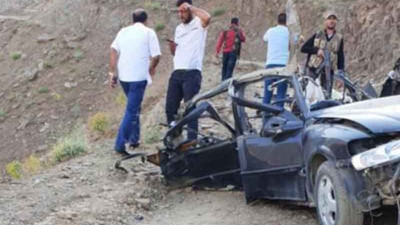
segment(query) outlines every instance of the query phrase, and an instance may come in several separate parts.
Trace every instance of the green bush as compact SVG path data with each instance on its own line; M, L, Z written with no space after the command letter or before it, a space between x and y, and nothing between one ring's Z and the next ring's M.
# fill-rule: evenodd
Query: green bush
M149 127L144 133L143 131L143 139L145 144L150 144L155 143L159 141L161 137L161 132L159 128L154 126L153 127Z
M74 57L76 61L80 61L84 59L85 56L83 51L79 49L75 51L73 57Z
M157 23L155 27L155 31L158 32L163 31L161 30L165 29L165 25L162 23Z
M217 17L222 15L227 11L223 8L218 8L212 11L212 15L213 17Z
M109 129L110 125L110 120L109 116L106 113L100 112L98 113L97 113L91 117L90 117L88 122L89 130L97 132L101 134L105 134L108 129Z
M12 52L11 55L11 57L13 60L17 60L21 58L22 54L21 52Z
M115 102L116 100L117 105L121 107L125 107L126 105L126 97L124 93L125 92L120 91L116 97Z
M150 1L152 2L146 2L145 4L145 8L148 8L152 10L152 11L156 11L161 9L161 4L160 2L156 2Z
M38 89L38 93L42 94L46 93L50 92L49 91L48 87L41 87Z
M3 109L0 109L0 118L6 117L6 113L5 112Z
M21 163L17 161L13 161L13 162L7 164L6 167L6 171L9 176L15 179L20 179L22 176L22 167Z
M35 174L40 171L40 170L42 167L40 160L36 156L32 155L24 161L23 166L24 171L31 174Z
M87 148L87 143L85 138L84 133L82 128L76 128L71 134L66 137L59 139L56 145L55 144L52 150L52 156L54 161L59 162L65 161L74 157L82 154L86 152Z

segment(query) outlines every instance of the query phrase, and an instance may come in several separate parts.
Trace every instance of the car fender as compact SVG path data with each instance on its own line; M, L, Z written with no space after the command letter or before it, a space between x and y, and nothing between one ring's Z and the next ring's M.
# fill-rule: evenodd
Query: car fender
M370 134L358 127L340 124L331 124L317 124L307 127L303 136L303 157L305 163L306 185L307 194L310 202L314 202L314 183L317 169L323 162L329 160L336 166L339 160L347 160L351 157L348 150L348 144L353 140L371 137ZM352 185L349 184L349 190L353 190Z

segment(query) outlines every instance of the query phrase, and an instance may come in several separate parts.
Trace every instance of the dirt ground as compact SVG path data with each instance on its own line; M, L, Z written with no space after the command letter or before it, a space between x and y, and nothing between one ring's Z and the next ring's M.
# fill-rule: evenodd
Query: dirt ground
M113 140L107 140L91 147L90 152L84 156L59 165L40 174L18 181L9 181L0 184L0 225L129 225L137 224L150 225L283 225L318 225L315 209L304 207L286 205L282 202L257 201L251 205L246 205L243 193L238 191L215 191L193 190L189 188L174 190L170 190L164 185L158 168L148 164L144 164L137 160L126 163L126 167L133 170L128 174L115 170L114 163L119 157L111 151ZM396 225L396 211L390 210L372 223L379 225ZM371 221L366 221L365 225L369 225Z

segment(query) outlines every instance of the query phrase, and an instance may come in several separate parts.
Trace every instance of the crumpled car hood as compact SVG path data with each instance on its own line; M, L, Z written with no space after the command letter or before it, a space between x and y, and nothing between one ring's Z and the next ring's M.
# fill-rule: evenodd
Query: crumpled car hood
M312 117L317 118L333 118L344 119L352 121L361 125L365 127L372 132L377 134L384 133L400 132L400 96L393 96L391 97L381 98L364 101L330 108L317 111L312 113Z

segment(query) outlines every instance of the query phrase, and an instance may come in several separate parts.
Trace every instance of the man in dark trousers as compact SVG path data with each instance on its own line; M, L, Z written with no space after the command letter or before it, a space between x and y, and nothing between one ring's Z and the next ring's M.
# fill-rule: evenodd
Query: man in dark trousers
M224 43L223 52L222 81L223 81L232 77L233 71L235 67L237 59L240 57L241 47L241 43L246 41L245 35L242 30L239 26L239 18L232 18L230 27L226 30L223 30L220 34L217 43L215 52L215 56L217 60L221 50L221 48Z
M182 99L187 102L200 91L202 76L201 74L205 47L207 34L207 26L209 25L211 17L209 13L202 9L192 6L192 0L178 0L177 5L179 12L179 17L182 23L176 28L174 41L169 40L169 44L172 55L174 55L174 69L169 80L166 102L166 112L167 120L169 125L176 120L178 110ZM192 140L197 139L198 121L196 120L188 123L188 139Z
M333 78L333 74L338 70L344 70L345 66L345 59L343 50L344 46L343 41L343 36L336 31L337 18L337 14L332 11L327 11L324 15L325 23L324 21L325 29L316 33L302 46L301 51L303 53L308 53L307 62L307 69L306 73L313 78L316 79L320 76L322 86L327 92L329 98L332 92ZM331 69L330 74L326 74L325 70L321 70L321 74L316 74L317 70L322 64L324 60L324 50L328 51L330 55L330 64Z

